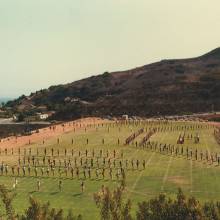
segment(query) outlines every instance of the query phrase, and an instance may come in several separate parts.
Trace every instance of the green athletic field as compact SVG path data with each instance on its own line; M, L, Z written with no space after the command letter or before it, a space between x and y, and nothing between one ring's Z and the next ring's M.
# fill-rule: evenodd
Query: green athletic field
M93 148L98 156L101 149L103 150L103 157L109 150L109 158L113 158L113 150L116 150L116 168L121 159L123 163L123 167L125 167L125 160L132 161L140 160L139 170L136 169L136 162L133 170L130 161L126 173L126 181L125 198L131 199L134 208L140 201L149 199L163 192L173 197L180 186L187 195L194 196L202 201L209 200L220 200L220 168L215 160L212 165L209 157L208 162L205 157L201 162L200 157L200 150L207 152L209 156L219 152L219 146L215 140L213 133L214 128L205 124L200 124L193 122L174 122L166 124L156 122L146 123L142 122L141 124L133 124L133 123L121 125L109 124L97 127L89 127L86 131L83 129L78 129L74 132L67 133L59 137L59 144L57 144L57 138L46 140L44 146L42 142L23 147L26 148L32 150L32 155L36 154L37 147L39 151L39 159L42 159L45 146L49 155L52 147L55 153L60 148L60 156L55 156L56 160L64 160L64 149L67 148L67 155L66 160L70 159L73 163L75 157L78 157L79 149L85 162L85 150L88 149L88 161L91 157ZM0 184L4 184L17 194L14 201L14 206L17 212L23 212L28 204L28 199L31 195L43 202L49 201L52 207L58 208L62 208L66 211L71 208L75 214L82 214L83 219L97 219L99 213L93 200L93 194L99 191L102 185L108 186L112 189L119 186L120 182L116 179L115 175L116 171L113 168L113 180L110 179L108 168L106 168L105 177L103 181L101 174L97 180L95 173L95 169L92 169L91 178L84 178L80 167L80 179L78 180L75 174L73 180L70 174L66 177L64 173L59 177L56 169L54 178L51 173L49 177L45 174L42 178L39 170L38 177L34 176L33 170L30 176L23 177L22 170L18 181L17 189L12 189L14 179L9 168L8 175L0 176ZM183 134L185 129L185 143L178 146L199 151L197 162L194 157L186 159L185 150L183 155L173 155L161 152L148 148L136 147L135 142L140 142L147 133L146 131L135 139L133 144L126 146L124 144L126 138L141 128L149 129L155 127L165 129L157 132L150 138L150 141L177 146L177 140L180 134ZM17 149L14 149L15 152L13 156L9 153L6 157L2 152L0 159L10 166L18 164L18 156ZM201 141L196 145L193 139L186 137L192 135L193 137L198 133ZM63 181L62 192L59 192L58 185L59 178ZM82 194L80 185L83 179L85 183L85 190ZM39 192L37 190L37 181L39 178L41 182L41 188ZM142 161L146 160L146 168L143 170ZM173 130L166 130L170 127L177 128ZM74 148L74 155L72 158L71 151ZM102 162L103 158L99 158L100 165ZM121 152L123 152L123 158L121 158ZM118 139L121 141L118 146ZM104 144L101 142L104 138ZM21 148L21 152L23 153L23 148Z

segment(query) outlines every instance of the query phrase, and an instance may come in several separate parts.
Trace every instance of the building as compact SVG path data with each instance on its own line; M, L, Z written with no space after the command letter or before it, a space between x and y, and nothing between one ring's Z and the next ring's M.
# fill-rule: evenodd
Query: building
M38 119L42 120L46 120L47 119L55 113L55 111L51 111L49 112L41 113L37 113L37 115Z
M47 110L47 106L43 105L39 106L38 105L37 110L39 110L41 112L46 112Z
M45 120L50 116L46 113L38 113L36 114L37 116L36 120Z

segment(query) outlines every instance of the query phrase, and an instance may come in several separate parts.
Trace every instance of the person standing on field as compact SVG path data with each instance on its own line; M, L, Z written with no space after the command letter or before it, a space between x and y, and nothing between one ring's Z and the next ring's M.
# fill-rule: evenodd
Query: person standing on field
M59 188L60 193L62 190L62 182L63 181L59 180L58 186Z
M82 180L81 185L81 190L82 194L84 191L85 185L84 187L84 182Z
M39 179L37 182L37 187L38 193L40 191L41 183Z

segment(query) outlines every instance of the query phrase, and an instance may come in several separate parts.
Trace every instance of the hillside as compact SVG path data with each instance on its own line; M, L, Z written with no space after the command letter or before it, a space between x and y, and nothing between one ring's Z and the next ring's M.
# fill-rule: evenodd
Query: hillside
M108 73L108 71L101 75L91 77L65 85L51 86L50 88L33 93L27 97L23 96L14 101L8 102L7 107L11 107L17 111L33 111L41 106L46 106L47 110L53 110L57 112L52 118L64 120L89 115L119 115L124 114L144 116L157 115L167 115L211 111L213 108L215 111L220 110L220 48L218 48L198 58L171 60L163 60L159 62L125 71Z

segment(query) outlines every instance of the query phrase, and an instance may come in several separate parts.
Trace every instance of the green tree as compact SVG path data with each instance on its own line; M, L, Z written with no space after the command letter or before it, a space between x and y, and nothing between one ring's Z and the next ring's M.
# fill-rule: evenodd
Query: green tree
M10 192L4 185L0 185L0 197L4 205L6 213L7 219L11 220L15 220L16 219L15 216L16 216L15 213L14 208L13 210L12 202L15 196L15 194L14 193L10 193Z
M186 197L180 189L179 190L176 198L174 201L169 198L166 197L166 195L162 194L157 197L146 202L146 201L138 204L138 210L136 216L137 216L137 220L205 220L212 219L214 218L209 218L209 216L205 216L203 209L201 205L196 199L192 197L188 199Z
M26 116L22 113L21 112L18 116L17 120L19 121L17 122L20 122L24 121L25 117Z
M130 215L131 208L131 204L130 200L129 200L125 202L123 200L123 191L121 187L118 188L112 192L107 188L104 189L104 191L94 194L94 199L98 208L100 209L100 218L103 220L132 220L131 213Z
M42 204L37 200L31 197L30 198L29 203L30 201L30 205L28 208L25 212L25 214L20 217L20 220L80 220L82 219L81 216L74 216L71 210L68 214L65 218L62 208L57 210L53 208L50 208L50 206L49 202L44 204Z

